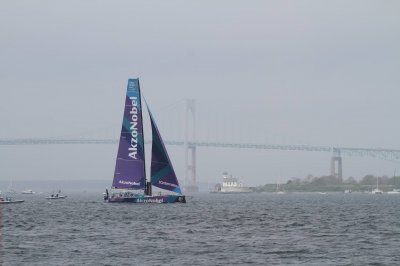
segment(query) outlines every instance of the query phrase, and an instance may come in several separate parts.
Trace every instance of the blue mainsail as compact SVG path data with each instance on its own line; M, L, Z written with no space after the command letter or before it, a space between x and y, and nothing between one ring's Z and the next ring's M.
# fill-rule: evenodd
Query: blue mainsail
M143 133L142 113L139 80L137 79L128 79L127 92L125 100L125 107L121 132L114 176L112 187L126 189L143 189L145 185L145 163Z
M160 134L149 107L146 103L150 118L151 122L152 132L152 146L151 169L151 184L156 187L181 194L181 190L174 170L169 157L163 141Z

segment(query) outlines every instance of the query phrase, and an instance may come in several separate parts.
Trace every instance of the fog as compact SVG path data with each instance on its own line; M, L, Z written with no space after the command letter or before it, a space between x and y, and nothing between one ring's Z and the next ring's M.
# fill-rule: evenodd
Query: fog
M139 77L143 93L153 110L165 139L181 139L183 134L184 99L196 99L196 139L204 141L275 144L293 144L400 149L397 107L400 97L400 49L400 3L395 1L104 1L3 1L0 16L0 138L119 138L127 78ZM111 180L113 175L117 145L53 145L49 146L0 146L0 180ZM250 185L263 184L298 176L330 174L330 154L294 151L278 151L198 147L197 162L198 180L202 182L219 182L223 171L227 171ZM344 157L344 176L353 176L358 179L367 174L391 175L399 163L364 157ZM184 152L181 146L167 146L181 181L184 171Z

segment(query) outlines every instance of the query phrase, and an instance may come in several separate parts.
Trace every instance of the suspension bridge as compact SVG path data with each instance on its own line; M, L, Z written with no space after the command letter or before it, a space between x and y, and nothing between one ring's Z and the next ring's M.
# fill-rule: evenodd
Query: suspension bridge
M342 179L342 156L354 156L371 157L379 159L394 161L400 161L400 149L367 148L353 147L306 145L285 145L256 143L252 143L199 141L195 139L195 104L194 100L186 100L185 131L184 140L165 140L165 144L170 145L183 146L185 149L185 186L187 191L198 191L197 183L196 166L196 150L198 147L217 148L248 149L269 150L299 151L331 153L331 175ZM0 138L0 145L90 145L117 144L120 139L108 138Z

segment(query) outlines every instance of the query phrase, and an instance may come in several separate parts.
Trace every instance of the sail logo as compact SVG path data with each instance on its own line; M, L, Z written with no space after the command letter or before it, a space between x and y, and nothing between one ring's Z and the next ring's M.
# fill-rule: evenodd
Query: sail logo
M137 182L128 181L121 180L117 183L125 185L139 186L140 184L141 183Z
M138 127L137 129L138 121L138 101L137 97L133 96L134 97L129 97L132 103L132 108L130 112L131 118L130 125L131 137L131 141L129 149L128 147L129 152L129 156L133 159L137 159L138 133Z
M171 186L172 187L176 187L174 188L179 187L175 184L174 184L167 182L159 180L161 181L157 182L162 185Z
M139 203L163 203L164 201L164 199L162 198L155 198L151 199L150 197L150 199L138 198L136 202Z

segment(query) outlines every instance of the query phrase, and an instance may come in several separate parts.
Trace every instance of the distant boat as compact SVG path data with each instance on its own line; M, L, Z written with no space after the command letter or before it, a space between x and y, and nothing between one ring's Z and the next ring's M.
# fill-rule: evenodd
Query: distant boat
M5 198L1 196L0 197L0 204L6 204L21 203L25 201L23 200L13 200L11 197L7 196Z
M324 195L328 193L325 192L316 192L319 194Z
M186 203L186 198L182 194L180 186L160 133L147 103L146 104L150 119L152 131L151 177L149 182L147 182L146 175L144 146L143 115L142 103L140 90L139 79L129 79L127 89L122 126L114 175L111 191L106 190L104 197L105 201L111 203ZM153 186L168 192L165 194L152 195L152 189Z
M60 195L56 195L58 194L54 195L51 195L45 198L48 199L64 199L68 196Z
M281 187L281 183L280 185L279 180L278 178L276 189L276 193L279 194L285 194L286 193Z
M54 193L47 197L45 198L48 199L53 199L51 200L56 199L65 199L67 196L61 194L61 190L59 190L58 193Z
M383 194L383 191L378 188L376 188L372 190L371 193L374 194Z
M35 194L35 193L32 189L28 189L21 192L23 194Z
M346 193L352 193L352 190L351 189L347 189L343 192Z
M376 188L371 191L372 194L383 194L383 191L379 189L379 179L377 175L377 184Z
M236 193L249 193L253 192L251 188L249 187L244 186L241 182L238 181L238 179L233 177L226 172L224 172L222 178L222 186L221 184L217 184L214 189L211 193L231 194Z
M400 189L394 189L391 191L386 192L389 194L400 194ZM395 168L393 176L393 180L395 181L396 175L396 170ZM398 182L394 182L396 183L393 185L398 186Z
M393 189L392 191L388 191L387 194L400 194L400 189Z

